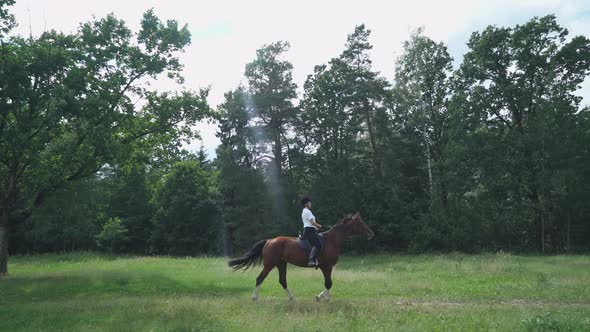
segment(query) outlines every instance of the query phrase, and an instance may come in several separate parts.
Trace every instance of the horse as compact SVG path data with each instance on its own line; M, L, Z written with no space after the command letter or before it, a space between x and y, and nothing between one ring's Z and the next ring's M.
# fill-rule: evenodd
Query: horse
M308 267L308 253L298 245L298 239L294 237L279 236L272 239L263 240L256 243L251 250L242 256L229 260L229 265L235 271L241 269L245 270L262 262L264 267L256 280L256 285L252 297L253 302L257 301L261 284L273 268L277 267L279 274L279 282L285 291L290 301L294 301L294 296L287 286L286 272L288 263L301 267ZM318 256L318 267L323 272L325 289L315 298L318 302L324 299L329 302L331 298L329 292L332 286L331 272L337 261L345 240L354 237L363 237L369 240L373 238L374 233L364 222L358 212L353 216L348 216L329 230L322 233L325 239L325 243Z

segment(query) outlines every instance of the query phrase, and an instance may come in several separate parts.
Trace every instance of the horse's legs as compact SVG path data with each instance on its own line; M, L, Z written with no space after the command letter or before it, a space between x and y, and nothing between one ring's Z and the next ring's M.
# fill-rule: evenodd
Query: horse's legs
M277 268L279 272L279 282L284 289L287 294L289 298L289 300L294 301L294 297L290 290L288 289L287 284L286 274L287 268L287 263L285 262L281 262L277 267Z
M259 275L256 280L256 286L254 292L252 296L252 300L255 301L258 299L258 296L260 288L261 283L262 283L268 274L274 267L275 266L264 265L263 269Z
M326 267L321 267L321 269L325 279L325 290L320 293L320 294L316 296L316 301L320 301L323 297L324 298L329 302L331 299L329 292L329 291L332 286L331 274L332 270L332 266L324 266Z

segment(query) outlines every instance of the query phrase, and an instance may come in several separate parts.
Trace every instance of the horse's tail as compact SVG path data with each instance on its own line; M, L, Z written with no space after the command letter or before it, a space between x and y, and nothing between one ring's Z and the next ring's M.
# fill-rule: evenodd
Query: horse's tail
M247 269L258 264L262 259L262 252L263 248L267 241L268 240L262 240L255 244L251 250L247 253L240 257L236 258L230 259L228 263L230 267L232 267L234 271L241 269Z

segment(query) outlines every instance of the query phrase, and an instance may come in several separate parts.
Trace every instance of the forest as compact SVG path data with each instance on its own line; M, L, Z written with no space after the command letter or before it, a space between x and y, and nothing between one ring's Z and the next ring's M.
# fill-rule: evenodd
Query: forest
M351 242L349 253L411 252L476 252L567 253L589 251L590 241L590 109L577 93L590 71L590 40L585 36L571 36L554 15L534 17L522 24L507 27L491 25L470 35L463 58L455 61L444 43L430 39L420 27L414 30L403 45L403 53L390 60L396 76L392 82L371 68L371 28L360 23L341 39L345 49L326 63L317 64L301 88L293 83L293 65L285 59L290 49L289 41L276 41L260 46L243 70L244 84L226 93L221 105L208 104L208 90L156 91L148 83L166 75L183 85L183 66L178 57L191 40L189 28L174 20L162 20L151 10L145 11L139 31L133 31L113 14L81 24L76 32L47 31L38 36L20 36L9 33L15 22L9 8L15 0L0 0L0 273L6 273L9 255L98 250L119 254L188 256L240 254L258 240L282 235L296 236L301 227L301 197L310 196L318 222L329 227L346 215L357 211L376 234L373 242ZM214 156L185 149L186 143L198 139L202 120L216 124L220 143Z

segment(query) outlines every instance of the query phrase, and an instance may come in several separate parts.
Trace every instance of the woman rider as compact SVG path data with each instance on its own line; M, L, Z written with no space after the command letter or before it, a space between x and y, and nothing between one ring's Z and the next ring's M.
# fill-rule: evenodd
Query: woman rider
M308 197L304 197L301 202L303 207L302 216L302 220L304 228L302 238L308 240L312 246L309 257L308 262L308 266L312 267L318 265L317 258L316 256L321 249L321 243L319 238L318 231L322 226L316 222L315 216L312 214L311 209L312 202Z

